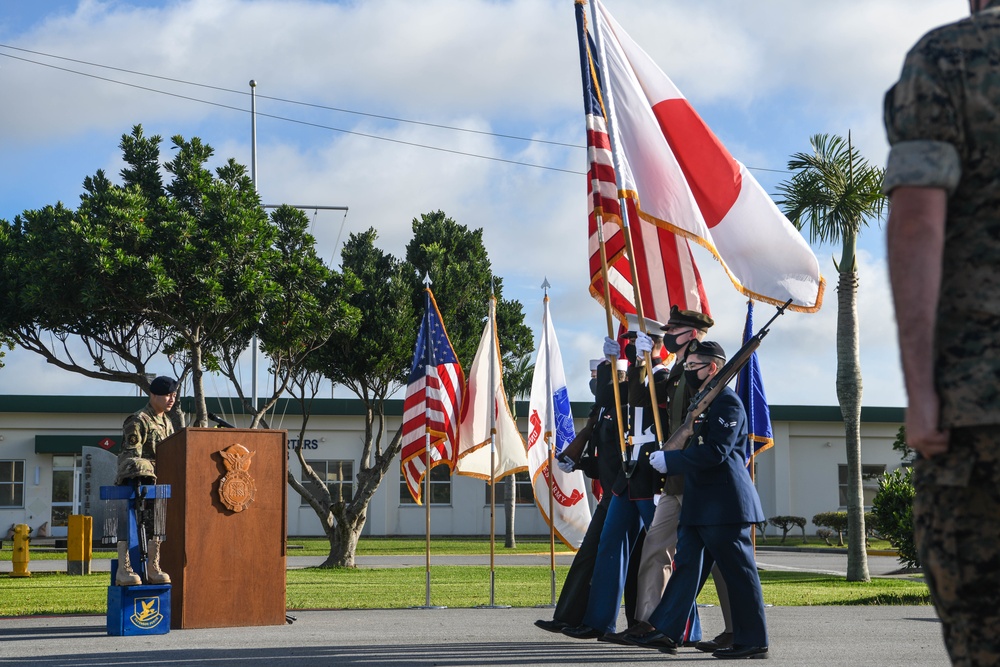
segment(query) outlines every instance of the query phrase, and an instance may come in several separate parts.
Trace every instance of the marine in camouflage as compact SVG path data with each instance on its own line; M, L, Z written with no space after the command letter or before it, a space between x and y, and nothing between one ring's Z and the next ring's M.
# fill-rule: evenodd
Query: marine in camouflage
M130 479L138 477L148 477L155 480L155 470L156 450L158 443L174 434L173 425L166 413L157 416L148 403L143 409L127 417L123 426L123 443L118 459L116 484L121 484Z
M936 318L934 364L935 384L941 403L941 428L950 429L949 452L915 463L914 525L919 554L944 633L946 647L954 665L1000 665L1000 385L1000 166L1000 0L991 0L985 9L962 21L930 31L908 53L899 82L885 95L885 122L891 148L885 179L886 193L899 186L943 188L948 194L940 299Z

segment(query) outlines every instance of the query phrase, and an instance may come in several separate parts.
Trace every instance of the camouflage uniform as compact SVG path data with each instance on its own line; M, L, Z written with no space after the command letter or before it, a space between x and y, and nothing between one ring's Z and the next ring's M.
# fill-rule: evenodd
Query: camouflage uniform
M157 417L148 403L143 409L127 417L123 426L123 443L121 452L118 457L118 464L116 484L122 484L131 478L140 477L150 477L155 479L155 470L156 448L159 442L171 436L174 432L172 423L166 413Z
M951 430L948 453L916 462L914 520L919 553L942 625L949 654L955 665L983 665L1000 663L1000 429L1000 200L1000 0L992 0L987 8L967 19L930 31L908 53L899 82L885 95L885 122L891 148L885 180L886 193L899 185L944 188L948 194L941 289L935 331L935 385L941 401L941 428Z

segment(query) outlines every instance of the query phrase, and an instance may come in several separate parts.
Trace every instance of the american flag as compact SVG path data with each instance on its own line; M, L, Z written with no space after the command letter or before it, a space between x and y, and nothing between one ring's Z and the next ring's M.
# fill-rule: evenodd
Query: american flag
M418 337L404 402L401 458L402 471L409 490L417 504L421 504L421 481L428 468L444 464L454 469L458 447L458 431L465 380L462 370L450 342L431 290L427 288L425 292L425 311ZM427 461L426 434L430 435L430 465Z
M611 308L621 322L626 313L636 313L631 267L627 256L612 149L606 120L607 114L601 81L601 70L593 41L588 31L584 0L576 0L576 15L580 41L580 53L587 132L589 172L588 187L590 271L591 278L590 291L593 297L603 304L605 299L597 221L601 221L607 259ZM628 163L619 158L619 168L626 202L638 285L644 316L662 322L667 321L671 305L710 314L707 298L693 255L687 240L640 217L638 195Z

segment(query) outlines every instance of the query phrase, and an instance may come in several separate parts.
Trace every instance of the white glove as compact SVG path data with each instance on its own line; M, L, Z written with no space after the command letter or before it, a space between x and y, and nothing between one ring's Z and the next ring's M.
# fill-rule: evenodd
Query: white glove
M565 473L568 474L573 472L575 468L575 463L567 457L557 459L557 465L560 470Z
M605 337L603 347L603 352L605 357L621 357L621 347L617 341L610 337Z
M661 449L650 454L649 461L653 468L662 474L667 474L667 467L665 461L665 454Z
M637 355L643 355L648 352L652 352L653 346L652 338L640 331L641 332L637 332L635 344Z

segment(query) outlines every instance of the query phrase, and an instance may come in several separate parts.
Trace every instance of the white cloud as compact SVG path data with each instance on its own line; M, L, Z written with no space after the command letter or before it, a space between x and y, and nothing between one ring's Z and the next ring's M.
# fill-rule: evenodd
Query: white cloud
M231 93L127 74L0 48L0 52L233 107L228 109L0 57L5 96L0 127L1 167L0 218L60 198L73 203L83 177L101 167L118 176L117 138L138 122L151 134L199 136L217 148L216 156L250 164L249 79L257 79L259 184L265 202L349 206L349 214L318 212L314 232L330 258L339 235L376 227L382 248L399 255L409 239L412 218L439 209L468 227L482 229L495 271L504 277L505 297L522 300L530 327L540 329L543 277L552 283L551 304L574 400L588 400L586 359L597 356L606 327L604 313L588 293L584 176L522 167L301 125L269 117L280 116L396 140L582 172L584 151L285 104L274 97L477 130L582 144L584 140L573 4L567 0L456 0L339 2L256 0L88 1L45 18L46 3L38 3L38 20L20 34L0 25L0 41L18 47L238 91ZM961 17L968 9L961 0L843 0L832 4L797 0L686 2L678 0L606 0L606 6L704 114L733 122L714 128L738 158L751 166L782 169L789 152L807 149L810 134L851 129L854 142L877 163L885 158L880 102L910 44L928 27ZM816 315L789 314L778 320L760 351L770 398L775 403L834 403L836 285L828 285L825 308ZM882 250L875 229L864 233L859 301L866 405L902 402ZM720 340L731 351L738 347L746 304L714 261L699 253ZM62 393L77 380L14 354L0 374L0 393ZM758 305L757 320L762 324L770 309ZM821 265L832 272L826 248Z

